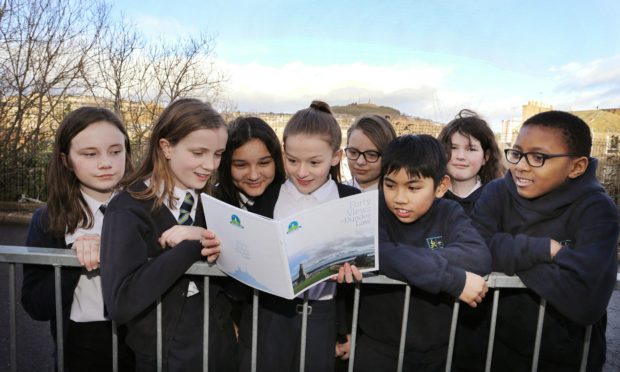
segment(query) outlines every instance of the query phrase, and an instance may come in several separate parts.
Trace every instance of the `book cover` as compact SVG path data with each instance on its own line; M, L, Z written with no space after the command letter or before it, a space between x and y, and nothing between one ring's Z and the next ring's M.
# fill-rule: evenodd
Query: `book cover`
M373 191L335 200L300 212L281 220L272 220L222 202L205 194L201 194L207 227L216 234L221 243L222 251L217 261L218 267L228 275L254 288L286 298L291 299L308 289L330 278L345 261L356 265L360 271L378 270L378 191Z

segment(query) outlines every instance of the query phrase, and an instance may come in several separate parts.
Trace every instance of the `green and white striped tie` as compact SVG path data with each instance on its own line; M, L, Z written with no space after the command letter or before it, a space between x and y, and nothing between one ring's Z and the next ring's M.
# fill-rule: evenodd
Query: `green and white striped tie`
M179 217L178 222L181 225L192 225L193 221L190 214L194 203L194 199L191 193L187 192L182 204L181 204Z

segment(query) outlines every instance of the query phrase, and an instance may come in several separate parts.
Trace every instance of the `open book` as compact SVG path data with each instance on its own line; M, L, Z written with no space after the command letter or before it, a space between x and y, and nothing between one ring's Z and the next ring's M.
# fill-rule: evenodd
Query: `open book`
M313 286L330 278L344 262L355 264L360 271L378 270L378 191L372 191L328 202L292 215L282 220L272 220L227 204L205 194L201 194L207 226L221 242L222 250L217 262L219 268L230 276L252 287L284 298L291 299Z

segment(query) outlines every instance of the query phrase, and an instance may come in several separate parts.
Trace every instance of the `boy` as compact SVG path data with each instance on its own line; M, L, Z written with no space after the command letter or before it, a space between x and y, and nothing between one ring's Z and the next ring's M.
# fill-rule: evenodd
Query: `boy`
M588 356L588 371L600 371L605 361L605 342L606 308L615 284L617 269L618 216L616 207L595 178L597 160L590 157L592 140L589 128L580 118L565 112L551 111L538 114L525 121L512 148L505 150L506 158L510 166L506 176L487 185L472 212L475 225L488 243L493 259L493 270L519 276L529 289L503 290L500 300L492 369L499 371L523 371L531 368L533 350L540 297L547 301L538 371L578 371L582 354L585 326L593 324L591 344Z
M439 141L428 135L406 135L398 138L390 144L382 159L380 187L382 194L380 198L379 237L380 273L412 285L405 351L404 371L443 371L445 367L451 319L455 297L475 308L487 292L486 281L480 276L491 272L491 258L486 245L458 203L441 198L450 185L446 170L447 161ZM396 370L403 310L405 287L397 285L365 285L362 290L359 321L360 335L357 343L355 371L385 371Z

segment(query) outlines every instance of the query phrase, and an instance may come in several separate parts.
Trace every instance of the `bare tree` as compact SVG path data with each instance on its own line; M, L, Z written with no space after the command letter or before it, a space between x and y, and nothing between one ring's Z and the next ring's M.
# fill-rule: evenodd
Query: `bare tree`
M134 145L134 153L139 157L152 124L163 108L170 102L181 97L199 97L215 101L220 97L226 77L214 67L214 39L205 33L176 40L148 42L124 16L112 24L110 15L111 7L102 0L4 0L0 9L0 196L3 197L4 179L19 178L17 167L43 166L47 159L41 150L49 150L50 141L59 122L66 113L80 106L95 104L113 109L124 119Z
M0 54L0 75L2 91L2 103L0 115L2 119L2 132L0 144L0 154L16 153L30 145L39 143L43 136L47 135L62 114L65 98L69 95L79 95L82 91L81 71L107 20L109 7L97 0L86 2L76 2L61 0L7 0L0 21L0 42L2 46Z
M135 83L135 76L138 72L139 65L137 62L139 57L138 53L144 48L145 41L133 24L122 13L120 18L106 27L92 55L92 59L88 69L84 71L84 79L94 100L100 101L103 106L108 101L112 100L112 108L117 114L122 115L124 103L130 100L129 94Z
M203 33L196 37L189 37L172 42L161 39L148 45L140 58L136 60L134 80L129 89L126 107L123 111L123 115L132 135L137 154L141 153L142 146L150 132L151 125L166 105L176 99L183 97L208 97L212 100L217 98L221 93L226 76L214 67L213 56L215 43L212 37Z

